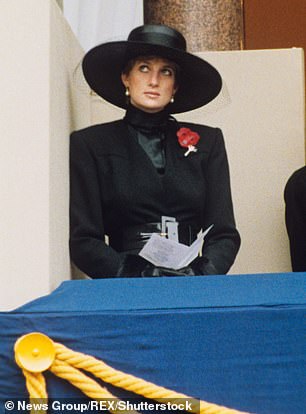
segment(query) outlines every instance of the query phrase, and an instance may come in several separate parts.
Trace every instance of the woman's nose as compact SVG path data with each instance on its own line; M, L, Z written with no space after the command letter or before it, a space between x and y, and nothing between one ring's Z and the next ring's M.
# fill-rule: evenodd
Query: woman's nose
M149 81L149 85L152 86L158 86L159 82L159 75L157 71L152 71L151 74Z

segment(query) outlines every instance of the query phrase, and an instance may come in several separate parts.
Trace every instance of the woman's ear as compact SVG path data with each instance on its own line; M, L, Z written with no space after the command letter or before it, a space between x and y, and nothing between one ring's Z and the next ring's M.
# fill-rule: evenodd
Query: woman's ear
M122 73L121 76L122 83L123 83L125 87L126 87L130 86L128 84L128 76L124 73Z

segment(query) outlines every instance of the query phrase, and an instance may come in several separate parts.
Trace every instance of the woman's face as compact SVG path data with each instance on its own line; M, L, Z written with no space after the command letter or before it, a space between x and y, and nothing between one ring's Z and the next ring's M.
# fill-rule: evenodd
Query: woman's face
M144 57L136 60L129 73L122 73L122 81L129 90L131 104L140 109L146 112L153 113L158 112L164 109L174 95L177 89L175 85L175 65L169 61L158 57L149 58Z

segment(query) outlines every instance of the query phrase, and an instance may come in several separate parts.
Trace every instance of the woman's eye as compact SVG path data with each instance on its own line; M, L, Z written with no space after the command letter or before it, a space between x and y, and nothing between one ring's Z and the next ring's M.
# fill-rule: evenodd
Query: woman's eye
M167 76L173 76L173 70L168 68L164 68L162 71L163 74Z
M142 72L148 72L149 68L148 66L143 64L144 65L140 65L139 68L139 70Z

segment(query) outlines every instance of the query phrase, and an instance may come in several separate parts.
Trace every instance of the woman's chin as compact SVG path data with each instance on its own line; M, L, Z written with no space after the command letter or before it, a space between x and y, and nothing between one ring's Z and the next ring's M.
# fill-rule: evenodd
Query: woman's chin
M148 103L138 104L132 103L135 107L145 112L152 113L154 113L162 111L165 107L164 105L158 104L154 102L150 102Z

